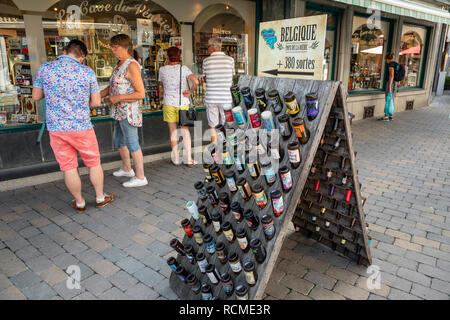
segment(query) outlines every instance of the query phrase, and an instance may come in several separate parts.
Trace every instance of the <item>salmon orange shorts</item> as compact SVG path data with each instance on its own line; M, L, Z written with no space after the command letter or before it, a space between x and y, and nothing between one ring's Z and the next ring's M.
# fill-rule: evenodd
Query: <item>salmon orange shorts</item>
M49 132L50 138L50 143L61 171L67 171L78 167L77 151L78 152L86 167L94 167L101 164L98 144L94 129L90 129L85 131L63 132L57 132L55 131Z

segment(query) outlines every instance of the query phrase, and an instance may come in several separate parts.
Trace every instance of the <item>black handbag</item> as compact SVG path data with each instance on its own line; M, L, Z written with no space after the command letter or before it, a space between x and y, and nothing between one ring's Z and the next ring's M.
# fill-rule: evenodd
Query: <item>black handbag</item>
M181 128L181 126L186 127L194 127L194 123L197 119L198 115L198 113L194 106L191 95L189 98L190 100L190 106L188 110L179 110L179 119L178 124ZM181 107L182 87L182 66L180 63L180 90L179 104ZM189 83L187 82L188 87L190 90L189 86Z

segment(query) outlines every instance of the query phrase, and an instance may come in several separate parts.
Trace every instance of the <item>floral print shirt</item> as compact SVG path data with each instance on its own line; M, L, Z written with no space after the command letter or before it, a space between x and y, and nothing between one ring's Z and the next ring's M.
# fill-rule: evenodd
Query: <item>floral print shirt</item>
M110 79L110 96L125 94L129 94L135 92L130 80L126 77L129 65L133 62L137 63L140 67L139 63L134 59L130 57L124 62L119 66L118 64L113 71L112 75ZM134 102L120 102L114 105L112 109L112 116L117 120L123 120L127 119L131 126L140 127L142 126L142 100L138 100Z
M61 55L56 60L42 64L39 68L35 76L34 87L42 89L45 95L46 109L46 122L48 131L70 132L79 131L85 131L93 128L91 121L89 104L91 93L97 93L100 91L94 71L88 67L80 64L76 58L68 55Z

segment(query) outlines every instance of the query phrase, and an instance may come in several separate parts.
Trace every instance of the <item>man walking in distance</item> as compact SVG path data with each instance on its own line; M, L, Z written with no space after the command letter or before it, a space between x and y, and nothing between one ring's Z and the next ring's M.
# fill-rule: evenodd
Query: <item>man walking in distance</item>
M218 38L211 38L208 43L208 53L211 55L203 60L203 73L205 77L202 79L206 80L206 110L208 122L211 129L211 142L215 144L217 140L215 131L215 127L220 124L224 125L225 121L224 106L233 104L230 90L235 72L235 63L233 58L222 53L222 41Z
M89 169L90 178L96 193L96 207L103 207L114 200L114 194L105 195L103 189L103 183L104 179L97 139L90 118L90 107L98 107L101 103L100 92L94 71L88 67L82 64L88 52L84 43L78 40L71 40L66 48L66 54L59 56L56 60L42 64L36 74L32 96L34 100L38 101L45 97L46 101L46 122L50 138L50 143L60 168L64 173L65 184L75 199L72 202L72 207L80 212L86 211L86 204L82 194L81 180L78 171L77 151L79 153L84 163Z

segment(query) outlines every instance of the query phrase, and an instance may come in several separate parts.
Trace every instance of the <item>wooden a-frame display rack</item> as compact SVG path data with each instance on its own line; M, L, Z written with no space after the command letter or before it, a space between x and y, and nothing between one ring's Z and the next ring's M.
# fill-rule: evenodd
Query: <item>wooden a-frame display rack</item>
M232 195L227 185L220 187L214 182L204 182L206 186L213 186L218 193L227 192L231 202L238 201L244 211L250 208L260 218L265 214L272 214L275 228L275 236L267 242L260 224L256 232L245 226L248 239L259 238L268 255L261 264L256 262L252 249L245 253L236 241L229 243L223 234L217 235L212 225L205 227L201 219L189 218L192 226L201 226L203 233L212 235L215 241L224 243L229 256L232 252L237 253L242 266L248 261L254 262L257 278L256 285L249 287L243 270L237 275L233 273L228 263L222 264L216 254L206 253L205 245L199 246L194 239L184 236L183 245L191 244L197 254L201 252L205 254L207 261L215 266L219 274L229 273L235 286L242 284L248 288L248 298L257 300L262 298L288 229L288 225L292 222L300 232L319 241L360 264L371 265L371 259L365 222L352 142L350 124L343 88L341 82L264 77L243 76L239 79L238 88L249 87L253 96L256 89L263 88L267 92L273 89L277 89L281 98L289 91L294 93L300 107L300 111L295 118L302 117L310 133L309 141L300 147L302 158L301 165L294 170L290 165L287 147L289 142L298 141L295 131L287 140L280 139L280 150L284 150L284 156L278 167L289 166L294 187L287 193L283 193L284 213L278 217L274 217L270 195L271 190L282 190L279 174L274 185L268 185L262 172L258 179L253 180L247 169L240 175L235 166L227 169L224 164L218 165L223 172L234 170L237 179L243 176L252 187L256 184L263 186L268 202L264 209L258 208L253 197L248 201L244 201L239 191ZM236 299L235 293L229 296L225 295L222 282L214 286L206 274L201 273L198 264L191 264L185 256L178 254L176 259L178 264L183 266L188 274L194 273L200 283L208 283L212 288L213 297L221 300ZM203 299L201 293L194 294L193 290L173 271L170 277L170 287L183 300L196 300ZM220 207L213 208L209 201L197 199L197 206L204 205L210 214L217 211L222 213L222 222L229 221L235 234L237 229L246 224L245 220L239 223L232 214L223 214ZM319 99L319 115L312 121L308 121L305 108L305 95L311 92L316 92ZM286 107L283 102L283 111L273 117L278 129L278 117L286 112ZM340 138L339 147L332 151L332 145ZM342 187L343 173L347 178L347 183ZM315 190L315 182L320 179L319 189ZM334 184L334 194L330 195L331 184ZM327 179L327 169L331 169L331 177ZM241 106L247 116L245 104L241 102ZM352 193L347 202L348 189ZM311 173L312 164L317 172Z

